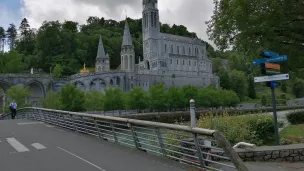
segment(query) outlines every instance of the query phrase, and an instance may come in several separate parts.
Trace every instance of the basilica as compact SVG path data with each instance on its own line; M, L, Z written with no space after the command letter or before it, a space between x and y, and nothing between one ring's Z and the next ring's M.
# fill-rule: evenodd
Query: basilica
M127 21L125 23L124 33L121 48L121 65L115 70L110 70L110 57L106 52L103 43L101 34L99 41L95 69L94 73L87 72L85 68L78 74L72 76L70 81L79 88L85 91L97 90L103 92L106 88L115 87L119 87L124 91L129 91L136 87L141 87L145 90L158 83L162 83L167 87L175 86L180 87L187 85L192 85L200 87L206 87L212 84L219 88L219 78L212 73L212 61L206 56L206 43L198 38L191 38L173 35L160 32L160 20L158 6L158 0L143 0L142 22L143 44L143 60L140 60L138 64L135 63L135 50Z

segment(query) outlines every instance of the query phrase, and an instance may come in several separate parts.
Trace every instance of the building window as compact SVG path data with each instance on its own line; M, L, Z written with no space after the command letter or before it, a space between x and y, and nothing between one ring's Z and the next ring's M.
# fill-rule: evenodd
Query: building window
M179 46L177 46L177 54L179 54Z
M185 47L183 47L183 55L185 55Z
M172 63L172 58L170 61L171 65Z
M185 61L183 59L183 65L185 65Z
M191 57L191 47L189 47L189 54Z
M154 16L153 18L154 15L152 11L150 15L151 19L151 27L154 27Z
M189 65L191 65L191 61L189 59Z
M195 62L195 67L197 64L195 60Z
M178 64L178 58L177 60L177 66Z
M173 45L171 45L171 54L173 54Z
M156 13L153 14L154 20L154 26L156 29L157 24Z
M167 44L165 44L165 53L167 53Z

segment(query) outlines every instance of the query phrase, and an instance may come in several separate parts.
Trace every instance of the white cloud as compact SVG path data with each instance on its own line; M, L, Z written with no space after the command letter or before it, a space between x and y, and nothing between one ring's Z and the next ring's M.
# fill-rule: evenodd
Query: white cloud
M58 21L71 20L76 21L82 24L85 23L88 16L94 16L103 17L107 19L123 20L125 17L125 10L127 10L128 16L132 18L141 18L142 6L142 0L23 0L23 7L22 12L29 21L32 26L37 28L46 20L60 20ZM209 20L212 14L213 8L213 0L160 0L158 5L160 10L160 18L162 23L167 23L171 25L175 24L180 25L185 25L189 30L197 33L199 37L208 42L208 38L206 32L207 26L205 25L205 21Z

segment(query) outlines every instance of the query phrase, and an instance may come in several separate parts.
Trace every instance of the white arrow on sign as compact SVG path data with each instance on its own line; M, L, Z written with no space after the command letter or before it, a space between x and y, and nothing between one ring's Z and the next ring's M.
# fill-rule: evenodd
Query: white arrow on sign
M285 80L289 80L289 74L281 74L279 75L266 76L260 77L254 77L254 82L258 83L259 82L275 81Z

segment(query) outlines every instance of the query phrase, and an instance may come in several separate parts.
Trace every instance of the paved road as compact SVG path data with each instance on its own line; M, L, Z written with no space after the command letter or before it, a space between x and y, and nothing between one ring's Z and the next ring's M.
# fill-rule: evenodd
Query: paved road
M79 171L172 171L193 170L187 166L181 164L164 158L152 156L143 152L137 151L137 150L115 144L89 136L50 126L43 123L23 120L10 120L6 121L0 121L0 170L7 171Z

